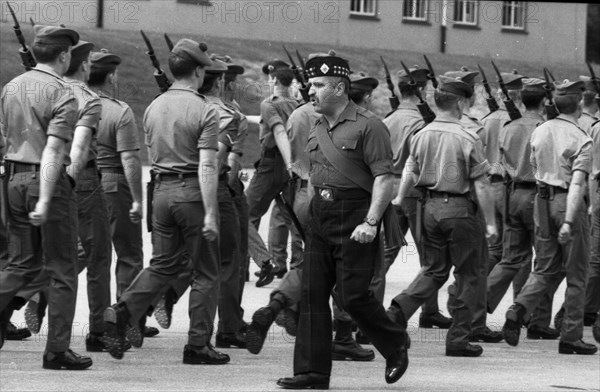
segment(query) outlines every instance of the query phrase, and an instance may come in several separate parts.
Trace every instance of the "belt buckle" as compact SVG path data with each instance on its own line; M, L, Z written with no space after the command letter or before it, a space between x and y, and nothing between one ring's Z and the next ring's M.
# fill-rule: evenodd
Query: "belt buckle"
M321 198L326 201L333 201L333 194L331 190L329 189L320 189L319 193Z

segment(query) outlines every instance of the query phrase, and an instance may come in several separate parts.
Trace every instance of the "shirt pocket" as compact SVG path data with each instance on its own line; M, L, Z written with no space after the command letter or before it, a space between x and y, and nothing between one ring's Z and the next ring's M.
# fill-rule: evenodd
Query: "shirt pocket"
M333 142L335 146L339 149L346 151L353 151L357 149L358 141L358 139L334 139Z

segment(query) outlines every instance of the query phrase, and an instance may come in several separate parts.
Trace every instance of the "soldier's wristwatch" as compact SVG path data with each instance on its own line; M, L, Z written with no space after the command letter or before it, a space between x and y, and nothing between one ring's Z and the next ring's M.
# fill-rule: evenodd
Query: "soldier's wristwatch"
M364 223L366 223L371 226L377 226L377 220L373 218L365 217L363 220Z

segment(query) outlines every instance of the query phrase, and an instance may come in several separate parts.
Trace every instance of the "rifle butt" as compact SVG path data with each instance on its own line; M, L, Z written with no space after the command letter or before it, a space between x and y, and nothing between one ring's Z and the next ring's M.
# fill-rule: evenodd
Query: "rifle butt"
M486 101L490 112L494 112L498 110L499 110L499 106L495 98L491 97L486 98Z
M394 95L395 96L390 97L389 100L390 105L393 110L396 110L399 106L400 104L399 99L398 97Z
M546 103L545 106L545 111L547 119L550 120L555 118L558 117L559 113L555 105L553 104Z
M425 123L428 124L435 120L436 115L435 114L430 107L426 102L422 102L417 104L417 107Z
M505 106L511 120L512 121L513 121L522 117L521 113L512 100L505 100L503 101L505 105Z
M163 72L155 72L154 75L156 81L161 92L162 93L163 93L168 90L171 85L171 83L168 78L166 74Z

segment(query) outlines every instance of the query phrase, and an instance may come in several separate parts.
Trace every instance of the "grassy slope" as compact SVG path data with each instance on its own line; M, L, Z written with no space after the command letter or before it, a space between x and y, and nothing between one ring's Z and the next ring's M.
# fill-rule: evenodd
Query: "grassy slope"
M120 85L118 97L130 104L136 114L139 126L145 108L158 92L152 73L153 69L148 58L145 54L146 49L138 31L118 31L91 29L79 29L82 38L96 44L96 48L107 48L123 57L123 63L119 70ZM274 57L285 59L285 54L281 48L281 44L255 40L234 40L216 37L209 37L198 34L189 38L207 42L210 51L229 55L246 67L246 73L242 78L242 84L247 85L257 83L264 85L260 69L263 62ZM386 51L368 50L346 47L337 47L337 52L349 60L353 69L366 71L380 80L380 86L374 93L376 112L383 116L389 109L387 98L389 94L384 82L383 70L379 60L379 55L384 54L391 69L393 78L400 67L400 59L410 66L414 64L424 64L421 53L390 50ZM18 53L18 45L11 26L7 23L0 23L0 83L3 85L23 70ZM507 71L516 69L522 74L532 76L541 76L541 67L548 66L559 80L566 78L572 79L588 72L584 64L539 64L522 61L494 59L501 69ZM457 70L464 64L473 70L478 63L482 64L488 78L493 80L489 58L436 54L428 55L438 74L451 70ZM260 97L257 93L259 87L247 87L238 97L245 114L259 114ZM166 62L168 51L161 33L147 32L163 68L167 66ZM257 138L257 129L253 128L245 149L244 164L249 167L258 157ZM303 44L289 43L288 47L297 49L306 56L309 52L326 51L331 48L320 44ZM485 103L480 93L475 108L475 113L482 114L486 112ZM23 32L29 43L32 37L32 29L28 25L23 27ZM175 41L184 37L172 34L171 39ZM140 140L142 140L142 133L140 128Z

